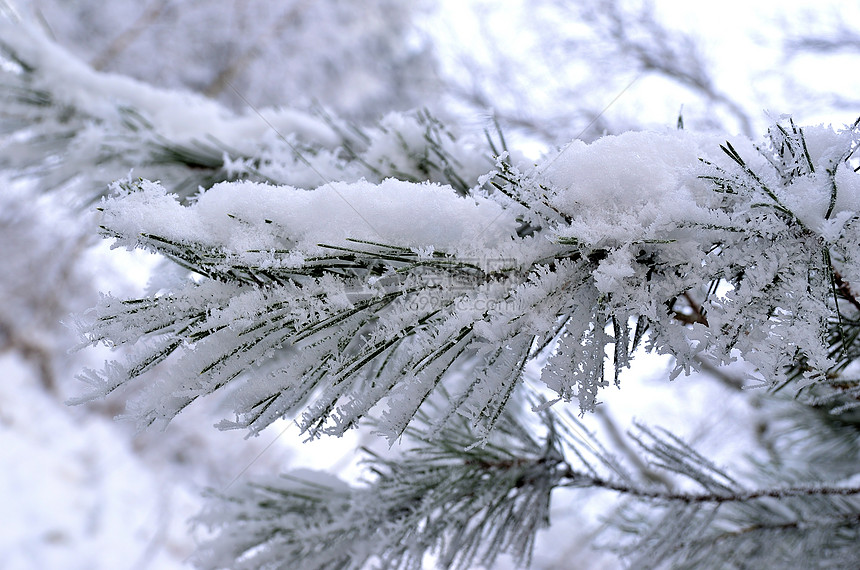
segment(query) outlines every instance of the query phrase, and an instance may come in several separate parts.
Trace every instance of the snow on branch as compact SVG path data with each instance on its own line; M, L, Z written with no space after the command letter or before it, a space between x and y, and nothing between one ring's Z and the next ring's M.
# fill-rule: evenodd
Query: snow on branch
M191 272L184 285L172 285L146 300L126 301L106 297L82 331L89 342L136 344L129 363L88 374L110 388L134 379L165 358L173 361L137 408L143 421L169 420L191 401L232 383L236 420L221 425L259 430L280 417L303 413L299 424L307 434L342 434L381 404L381 430L393 439L402 434L428 397L445 387L452 397L434 425L439 430L451 416L466 415L487 435L500 415L531 359L546 359L540 379L563 400L577 400L583 413L597 406L603 386L618 384L637 347L675 356L676 372L734 361L738 355L756 367L755 381L771 387L798 380L797 390L825 384L829 395L840 392L831 377L854 351L859 312L852 285L860 282L857 254L860 177L850 165L858 134L855 126L837 132L827 129L777 125L764 149L740 138L727 141L685 133L630 133L586 145L576 141L528 171L505 156L467 191L414 181L331 182L310 190L239 182L218 184L184 207L159 184L143 180L118 184L116 194L101 205L103 234L128 247L140 246L163 254ZM392 131L373 130L365 148L376 148Z
M129 174L158 180L172 193L187 201L201 188L209 188L222 181L245 180L311 188L330 181L355 182L363 179L379 182L389 177L416 182L428 180L452 185L463 195L492 164L480 139L459 138L426 111L386 116L376 124L362 128L328 116L322 109L313 114L286 108L248 109L240 115L200 95L157 88L124 76L96 71L48 39L42 31L28 22L0 13L0 131L12 135L0 140L0 168L38 182L42 190L61 190L75 201L90 203L104 194L109 183Z
M177 142L188 142L208 136L221 140L258 140L273 127L282 132L299 134L301 138L330 146L338 143L337 135L319 119L297 111L286 109L265 111L268 124L251 112L239 117L211 99L189 92L161 89L126 76L96 71L45 36L44 32L30 21L0 16L0 53L15 61L32 80L32 87L50 95L54 103L83 113L100 121L120 122L122 109L133 109L147 119L159 133Z

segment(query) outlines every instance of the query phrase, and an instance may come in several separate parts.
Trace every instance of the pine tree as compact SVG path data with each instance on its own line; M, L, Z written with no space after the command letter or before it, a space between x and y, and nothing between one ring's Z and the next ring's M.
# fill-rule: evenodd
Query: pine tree
M72 185L96 205L99 233L119 246L156 251L175 264L141 299L105 297L76 324L85 344L103 343L123 349L123 357L80 375L91 389L79 402L138 384L129 407L142 426L166 423L197 399L228 392L234 416L219 425L258 433L279 418L294 418L309 440L369 425L393 446L390 455L367 450L368 481L356 486L319 472L294 472L212 493L209 506L197 519L215 534L195 559L204 568L420 568L428 554L442 567L491 566L503 552L528 565L538 530L547 526L554 489L608 492L618 500L602 539L637 568L856 567L860 564L860 487L857 483L860 331L860 261L860 176L854 153L860 139L860 121L839 130L798 126L789 118L780 119L761 142L685 132L628 133L585 144L577 140L533 164L507 145L501 130L463 136L425 111L391 115L363 129L321 113L317 118L287 111L236 117L209 103L76 67L33 29L2 23L4 129L18 134L5 143L7 167L41 177L46 188ZM609 386L623 386L632 361L647 352L673 356L674 376L744 362L746 385L765 393L761 413L780 427L767 434L768 461L750 461L744 473L725 469L668 428L641 424L626 437L634 458L619 458L576 417L594 413ZM200 131L178 129L181 114L197 114ZM116 179L105 197L100 178ZM98 170L79 172L80 164L99 164ZM525 380L535 370L542 387Z

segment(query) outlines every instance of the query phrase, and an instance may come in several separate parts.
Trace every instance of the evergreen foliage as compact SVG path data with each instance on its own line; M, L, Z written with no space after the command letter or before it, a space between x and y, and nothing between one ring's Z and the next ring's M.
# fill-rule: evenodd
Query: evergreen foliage
M59 91L39 34L21 25L0 41L5 55L2 130L9 134L5 167L41 177L46 188L78 187L85 201L101 196L100 177L118 178L97 208L100 232L119 246L155 251L176 264L139 299L105 297L76 323L84 343L127 348L126 357L80 375L92 390L78 401L101 397L129 383L145 385L132 402L132 412L145 425L169 421L197 398L228 391L234 417L219 426L257 433L279 418L295 418L306 436L338 435L367 422L399 448L392 457L368 451L369 479L360 487L306 471L215 493L199 521L217 533L196 559L202 567L263 568L419 568L429 553L441 567L491 565L504 552L527 565L538 529L547 526L553 490L567 487L611 494L619 499L605 538L637 568L780 566L791 561L822 567L857 567L860 524L860 487L857 483L860 305L855 288L860 281L860 177L854 153L860 140L860 121L841 130L796 126L788 117L774 125L763 144L684 132L630 133L586 144L576 141L533 165L507 148L500 131L484 138L459 136L425 111L391 115L363 130L330 117L280 113L288 132L265 117L216 114L205 102L159 91L151 94L180 114L187 106L218 120L207 130L181 132L150 110L109 103L134 84L82 72L75 89L100 87L98 105ZM651 477L615 457L569 413L566 403L575 400L582 415L595 411L607 386L622 386L627 367L643 351L673 355L676 375L744 360L750 371L745 381L768 391L765 413L783 422L769 444L770 460L731 474L668 430L641 425L626 437ZM523 376L528 368L540 369L541 395L530 393ZM265 128L247 137L248 120L257 117ZM153 179L125 175L131 164ZM80 163L101 165L95 171L76 172Z

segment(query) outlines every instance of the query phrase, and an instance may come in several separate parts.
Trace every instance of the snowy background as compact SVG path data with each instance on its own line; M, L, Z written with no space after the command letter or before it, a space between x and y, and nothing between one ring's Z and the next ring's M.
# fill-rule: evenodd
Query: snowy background
M536 156L577 136L586 140L630 129L674 129L681 111L686 129L761 136L773 117L790 112L798 123L853 123L859 110L860 29L848 25L860 21L843 3L821 2L813 9L783 2L660 3L658 8L635 2L589 1L571 9L563 2L422 1L218 2L35 0L0 4L0 19L12 8L23 18L41 25L56 42L96 69L127 75L158 86L198 91L231 108L278 105L304 109L319 105L355 121L372 121L390 110L427 106L437 115L480 132L496 116L512 145ZM76 373L109 357L105 351L68 352L78 341L59 323L95 304L98 291L130 296L142 292L155 258L82 242L79 216L61 196L36 194L16 172L0 171L0 251L0 514L0 569L183 569L199 535L187 522L200 509L202 488L225 489L246 477L304 466L335 471L350 479L361 474L353 451L362 434L302 446L294 425L281 421L253 439L210 427L224 415L215 402L192 406L164 431L136 432L134 424L113 419L124 411L120 397L73 408L64 403L81 392ZM671 426L724 462L753 450L755 397L730 388L731 372L708 378L680 378L667 387L668 360L649 357L624 376L623 389L606 396L605 411L586 420L597 430L625 430L633 418ZM601 496L557 495L552 529L539 537L535 568L616 568L613 556L592 552L587 545L597 526Z

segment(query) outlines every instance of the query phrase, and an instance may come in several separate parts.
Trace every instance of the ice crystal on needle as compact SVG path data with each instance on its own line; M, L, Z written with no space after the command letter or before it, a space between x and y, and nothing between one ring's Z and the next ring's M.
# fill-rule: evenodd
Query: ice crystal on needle
M588 144L575 142L529 171L504 158L464 196L449 186L389 179L379 182L326 183L311 191L249 182L221 183L202 193L193 204L183 205L158 184L144 180L119 184L117 193L101 205L103 231L123 245L159 251L199 276L180 288L132 302L106 298L96 311L87 338L124 343L147 339L128 364L89 375L113 388L176 353L176 360L140 409L145 420L168 419L191 401L237 379L236 424L258 430L280 417L302 411L301 426L311 433L343 433L383 400L382 430L396 438L438 387L451 386L451 401L439 422L461 413L490 430L521 379L525 364L542 354L546 361L541 380L563 400L576 399L583 411L594 409L603 387L618 382L636 347L647 337L647 349L676 356L677 371L744 358L773 386L798 374L814 383L839 364L829 341L845 312L856 310L847 279L858 273L851 244L857 241L858 176L848 164L856 133L818 128L806 146L778 125L764 150L742 139L728 141L685 133L629 133Z

